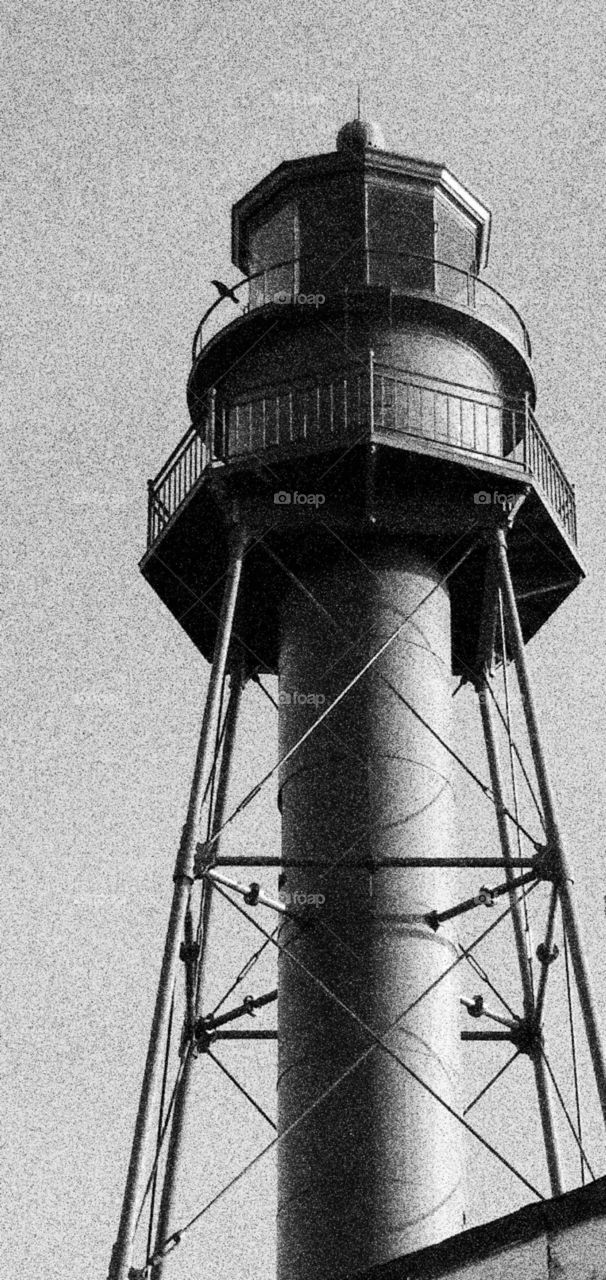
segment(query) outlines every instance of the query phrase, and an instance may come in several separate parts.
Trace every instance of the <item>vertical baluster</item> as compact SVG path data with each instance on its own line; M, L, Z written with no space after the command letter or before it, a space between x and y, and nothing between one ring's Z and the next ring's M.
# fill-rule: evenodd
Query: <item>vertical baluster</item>
M207 412L207 428L205 444L209 460L211 461L215 460L216 442L216 388L212 387L210 391Z
M334 384L332 381L329 386L329 405L330 427L330 432L331 438L335 433L334 404Z
M343 381L343 392L344 414L344 434L348 435L348 382L346 376Z
M368 382L369 400L369 420L368 424L371 438L374 436L375 426L375 373L374 350L371 348L369 352ZM384 394L383 381L385 375L381 374L382 398ZM384 419L382 415L381 420L381 428L384 429Z

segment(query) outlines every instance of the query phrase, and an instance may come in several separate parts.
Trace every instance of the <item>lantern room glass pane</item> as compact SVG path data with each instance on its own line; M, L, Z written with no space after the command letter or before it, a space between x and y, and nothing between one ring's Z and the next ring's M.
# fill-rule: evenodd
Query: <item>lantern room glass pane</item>
M276 301L284 301L298 291L298 274L296 260L298 256L298 213L296 203L292 201L266 215L249 232L248 274L264 273L250 283L250 306L255 307Z
M368 235L370 283L406 289L432 290L434 283L434 222L433 201L431 197L412 193L408 190L372 184L368 189Z
M364 281L364 247L363 186L356 174L341 174L337 178L301 189L299 196L300 220L300 289L305 296L329 296L349 288L359 287Z
M476 227L472 222L440 196L436 197L436 211L437 233L436 256L439 264L436 270L437 293L455 303L473 307L475 284L478 269L477 256Z

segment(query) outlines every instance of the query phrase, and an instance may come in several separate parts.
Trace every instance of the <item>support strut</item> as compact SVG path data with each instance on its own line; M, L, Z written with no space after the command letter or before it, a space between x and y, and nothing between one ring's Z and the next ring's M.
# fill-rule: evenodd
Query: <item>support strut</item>
M606 1124L606 1067L602 1031L597 1016L587 970L583 945L575 906L570 888L571 878L544 757L526 661L524 643L508 561L505 531L497 528L494 538L500 581L512 648L547 831L548 842L557 864L557 885L561 902L563 922L569 945L602 1114Z
M488 648L484 655L478 685L478 693L492 788L494 796L499 834L509 888L515 942L522 986L525 1021L537 1031L535 1003L530 966L525 946L523 925L514 872L515 861L506 811L504 790L489 683L493 660L498 592L494 552L489 547L485 592L485 636L490 637ZM553 1117L549 1086L541 1053L533 1053L532 1058L551 1189L554 1196L563 1193L561 1163Z
M186 819L174 872L174 889L145 1067L117 1238L112 1253L108 1280L128 1280L138 1212L144 1186L145 1166L155 1100L157 1096L171 1000L183 931L185 915L194 877L193 867L204 788L210 767L222 686L229 652L246 543L245 533L239 529L234 532L225 588Z
M182 1077L177 1091L170 1134L162 1194L156 1232L156 1253L161 1257L152 1272L153 1280L160 1280L164 1270L161 1246L170 1233L170 1222L173 1214L178 1172L181 1160L185 1121L192 1087L195 1058L189 1043ZM233 753L244 678L243 663L241 657L232 670L230 690L225 720L225 734L220 764L216 798L212 820L212 833L222 827L233 760ZM213 886L209 879L202 882L200 951L199 957L192 1023L186 1030L190 1041L194 1031L194 1024L200 1016L212 905ZM219 846L218 842L213 848L212 857L216 856Z

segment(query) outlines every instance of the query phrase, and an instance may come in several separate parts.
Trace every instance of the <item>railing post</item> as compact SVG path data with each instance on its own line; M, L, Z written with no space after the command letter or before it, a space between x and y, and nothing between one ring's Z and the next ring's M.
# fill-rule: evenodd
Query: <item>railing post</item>
M529 442L530 420L529 393L527 390L524 397L524 423L523 446L523 461L525 470L533 471L529 461Z
M209 408L207 426L206 439L205 443L208 459L211 463L215 459L216 421L216 388L212 387L209 393Z
M369 379L370 399L369 422L371 439L374 436L375 423L374 406L374 352L372 347L369 352Z
M153 503L154 483L152 479L148 479L147 485L148 493L148 503L147 536L147 546L150 547L155 539L153 524Z

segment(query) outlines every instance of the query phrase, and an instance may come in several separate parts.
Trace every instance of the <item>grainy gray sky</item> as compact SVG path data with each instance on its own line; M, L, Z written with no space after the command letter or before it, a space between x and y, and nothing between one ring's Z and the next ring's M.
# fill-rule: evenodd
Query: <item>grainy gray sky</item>
M2 361L4 694L2 815L4 972L0 1043L4 1103L2 1267L7 1280L104 1277L115 1233L170 894L173 857L183 819L207 674L205 664L137 573L145 532L145 484L186 429L185 389L192 332L213 295L209 278L237 278L228 258L231 203L283 159L331 149L338 126L354 114L358 80L367 114L380 121L391 149L444 162L494 210L490 280L518 305L531 331L539 389L538 417L579 493L581 546L590 576L530 647L549 760L566 830L602 1015L606 1016L606 925L603 906L606 705L604 632L606 397L601 373L605 340L604 131L606 39L602 4L535 0L408 0L407 4L195 2L5 2L0 17L4 151ZM272 1162L185 1240L170 1270L176 1280L192 1275L205 1257L212 1276L270 1280L273 1243ZM185 1219L267 1140L268 1132L216 1073L204 1072L182 1199ZM250 692L234 799L258 778L275 749L273 714ZM506 1211L525 1198L475 1152L470 1155L470 1221ZM249 816L237 839L270 850L278 839L273 796L268 793ZM226 927L215 989L241 964L255 937ZM269 1110L275 1105L271 1052L238 1063ZM514 1092L509 1154L527 1130L528 1095L521 1072ZM594 1105L589 1098L591 1151L602 1173ZM270 967L254 982L257 993L272 984ZM530 1145L525 1170L543 1167ZM489 1073L487 1061L478 1067L478 1088ZM462 697L462 735L471 719ZM490 1131L491 1111L476 1116Z

